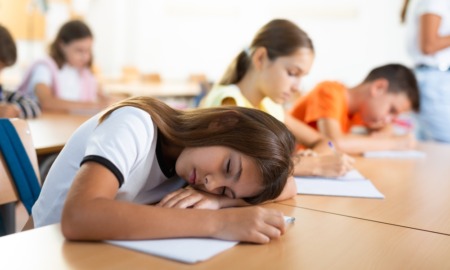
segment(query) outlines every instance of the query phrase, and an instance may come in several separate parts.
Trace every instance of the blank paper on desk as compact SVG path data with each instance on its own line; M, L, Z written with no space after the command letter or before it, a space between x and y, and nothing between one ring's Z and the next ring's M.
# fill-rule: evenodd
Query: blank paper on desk
M305 177L295 177L297 188L297 193L300 194L317 195L340 196L352 197L373 198L384 198L384 195L378 191L371 181L367 179L356 170L352 170L344 176L336 178Z
M130 249L178 261L188 263L194 263L206 260L234 246L239 242L235 241L229 241L205 238L176 238L172 239L152 240L115 241L110 240L106 242L111 244Z
M371 151L365 152L364 151L363 156L367 158L388 158L403 159L418 158L422 158L426 157L426 153L420 151L414 150L407 150L405 151Z

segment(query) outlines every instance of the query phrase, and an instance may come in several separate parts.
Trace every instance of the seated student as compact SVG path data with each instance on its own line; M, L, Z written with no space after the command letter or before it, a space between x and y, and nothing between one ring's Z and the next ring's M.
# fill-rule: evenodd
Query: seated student
M401 64L389 64L373 69L363 81L355 87L349 88L341 83L328 81L318 84L310 93L299 99L292 109L292 116L304 122L335 141L338 149L347 153L361 153L365 151L382 150L400 150L409 149L415 146L415 137L411 134L400 136L391 135L383 136L376 134L372 136L350 134L352 124L362 124L372 131L377 131L387 126L401 113L412 110L419 111L419 93L416 78L411 70Z
M90 69L92 62L92 50L93 36L89 28L84 22L78 20L74 20L66 23L61 27L50 47L50 57L36 61L29 69L17 91L39 103L43 111L78 112L94 112L102 109L111 103L110 100L101 93L98 88L97 82Z
M295 185L288 191L286 185L288 178L292 178L293 163L291 157L295 147L295 138L282 123L269 115L258 110L238 107L223 107L185 111L175 110L162 102L149 97L136 97L117 103L106 112L90 119L75 132L54 163L46 179L39 197L32 209L32 217L37 227L60 222L65 238L82 240L127 239L145 239L175 237L210 237L259 243L265 243L280 236L285 230L283 214L277 210L255 207L231 208L226 207L261 203L268 200L289 198L296 193ZM193 188L175 191L187 185Z
M5 91L0 84L0 117L7 118L12 118L16 117L25 118L32 118L40 115L40 109L38 104L33 100L21 95L17 92L9 91ZM0 73L3 68L11 66L16 62L17 56L17 50L16 45L9 31L4 26L0 25Z
M320 151L325 151L326 155L299 155L300 162L296 161L294 175L308 175L337 176L345 173L352 168L353 159L345 155L330 153L327 144L327 140L316 131L303 123L286 114L282 104L289 100L292 94L299 91L298 87L302 77L308 74L314 59L314 51L312 42L308 35L295 24L287 20L275 19L263 26L257 33L252 42L250 47L242 51L231 64L219 84L215 86L201 102L200 107L208 107L226 105L234 105L263 110L286 124L296 138L298 143L310 148Z

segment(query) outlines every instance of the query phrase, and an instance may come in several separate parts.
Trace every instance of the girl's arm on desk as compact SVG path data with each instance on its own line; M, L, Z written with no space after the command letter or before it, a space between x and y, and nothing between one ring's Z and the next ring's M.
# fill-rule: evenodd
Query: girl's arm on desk
M46 85L41 83L36 85L36 89L35 91L40 103L41 107L43 111L56 111L70 113L70 112L83 111L83 110L95 112L99 111L109 105L108 101L105 99L101 99L96 102L88 102L70 101L61 99L54 96L51 89Z
M180 189L165 196L157 205L158 206L170 208L185 208L208 209L216 209L232 207L246 206L250 206L250 204L241 199L233 199L226 196L212 194L205 191L189 188ZM293 177L289 177L282 192L274 201L280 201L289 199L297 194L297 188Z
M101 165L91 162L82 165L69 192L64 206L61 225L64 236L72 240L138 239L147 239L181 237L213 237L222 239L243 241L259 243L266 243L273 239L279 238L285 229L283 214L278 211L257 207L234 208L215 210L183 209L166 208L144 205L140 205L128 202L113 200L119 187L118 182L113 173Z

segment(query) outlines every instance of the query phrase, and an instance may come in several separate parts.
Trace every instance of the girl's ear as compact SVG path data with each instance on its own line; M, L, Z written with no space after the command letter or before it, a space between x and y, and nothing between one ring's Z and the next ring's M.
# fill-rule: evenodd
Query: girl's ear
M381 78L373 81L372 80L371 87L371 96L375 97L378 96L382 95L388 92L389 84L388 80L383 78Z
M254 52L252 56L252 63L254 67L258 70L259 70L263 67L264 63L267 59L267 49L264 47L258 47Z

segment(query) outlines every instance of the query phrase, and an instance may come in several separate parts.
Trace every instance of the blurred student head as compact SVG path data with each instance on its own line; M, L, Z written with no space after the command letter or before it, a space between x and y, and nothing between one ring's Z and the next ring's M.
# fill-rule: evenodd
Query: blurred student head
M72 20L65 23L59 30L55 39L50 46L50 56L54 59L60 69L65 63L73 67L80 69L87 67L91 67L92 63L92 54L93 36L91 30L85 23L80 20Z
M314 49L312 41L305 31L289 20L279 19L274 19L263 26L255 35L249 47L240 52L231 64L220 82L221 85L226 85L239 83L248 72L256 72L258 79L256 87L266 96L270 97L274 102L281 103L285 102L293 92L298 91L301 78L309 73L311 67L314 59Z
M17 58L17 50L15 42L10 33L4 26L0 25L0 71L4 68L10 66L11 66L16 62Z
M372 69L362 83L367 85L369 98L365 99L364 103L360 109L361 115L365 123L372 128L379 128L390 122L400 114L404 112L412 110L417 112L419 109L419 92L416 78L412 70L400 64L388 64Z

